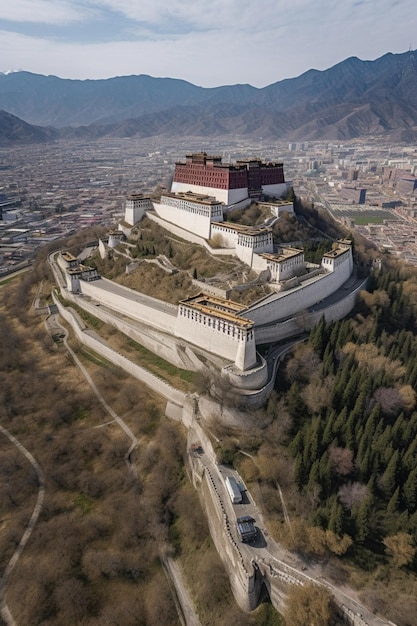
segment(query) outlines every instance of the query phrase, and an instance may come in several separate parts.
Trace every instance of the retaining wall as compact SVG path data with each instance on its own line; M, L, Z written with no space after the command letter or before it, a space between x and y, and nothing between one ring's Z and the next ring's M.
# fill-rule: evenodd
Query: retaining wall
M304 283L298 287L267 297L257 304L249 306L241 315L255 322L255 325L260 325L272 323L277 319L289 318L323 300L338 290L349 278L351 274L350 264L346 262L335 271L315 278L309 282Z
M175 333L177 307L157 300L128 288L117 285L117 294L102 287L102 284L111 286L115 283L106 279L102 278L92 282L80 281L80 289L83 294L92 298L98 302L134 319L147 324L160 330L173 334ZM172 313L166 312L172 308Z
M163 380L128 359L86 332L84 330L83 324L79 322L72 311L62 305L56 296L53 293L53 299L58 308L60 314L71 326L77 338L80 342L105 358L112 363L120 367L128 373L145 384L153 390L171 402L182 407L186 402L187 395L171 386Z

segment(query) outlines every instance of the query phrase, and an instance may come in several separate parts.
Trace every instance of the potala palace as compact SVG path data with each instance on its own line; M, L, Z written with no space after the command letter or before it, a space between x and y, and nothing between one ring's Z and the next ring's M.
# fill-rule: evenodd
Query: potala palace
M116 246L124 235L129 236L132 229L140 227L141 220L146 216L177 237L202 246L214 255L234 255L256 273L260 283L268 284L270 293L247 307L239 304L210 289L204 290L196 281L196 295L182 300L175 306L138 293L99 277L96 270L80 264L78 260L67 252L61 254L59 264L65 275L68 293L76 294L136 321L153 332L152 349L178 365L178 350L167 348L171 341L186 345L189 353L208 355L221 359L221 369L234 387L265 396L271 377L271 372L264 358L258 353L257 346L274 343L302 334L324 315L327 320L340 319L352 310L358 290L364 286L353 275L353 260L351 242L346 240L335 242L332 250L324 255L319 265L306 262L303 249L274 244L271 227L284 211L294 213L293 204L280 199L287 191L282 164L264 163L258 159L239 161L235 164L222 164L221 158L200 153L187 156L185 162L176 163L171 190L163 194L157 202L136 192L126 199L124 220L100 247L101 252ZM270 217L261 225L247 226L227 221L227 212L236 207L248 206L255 200L269 210Z

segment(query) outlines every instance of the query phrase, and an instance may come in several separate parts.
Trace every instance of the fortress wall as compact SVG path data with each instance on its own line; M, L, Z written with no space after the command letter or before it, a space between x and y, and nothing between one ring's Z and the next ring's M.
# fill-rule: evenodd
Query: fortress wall
M71 310L63 306L54 294L53 296L54 301L58 308L60 314L72 327L78 340L85 345L108 360L110 362L120 367L135 378L141 381L157 393L171 402L180 406L184 406L187 395L176 389L158 377L137 365L108 346L98 339L85 332Z
M204 325L185 317L179 316L177 322L175 333L177 337L181 337L193 344L233 362L235 361L239 348L240 344L243 344L242 340L228 335L213 328Z
M250 267L252 266L252 260L254 256L254 253L252 248L243 246L241 245L237 245L236 248L236 255L239 259Z
M207 514L211 537L228 574L233 594L237 603L243 611L249 612L255 609L258 604L261 590L262 578L257 579L255 570L251 567L251 572L246 568L242 554L230 531L230 526L232 522L227 515L210 472L206 466L204 473L200 491Z
M99 280L90 282L80 281L80 288L82 293L92 298L98 302L134 319L166 332L174 334L175 330L176 316L176 308L173 304L173 316L158 308L159 301L142 295L125 287L122 290L130 293L133 299L117 295L100 287L100 281L107 281L103 278Z
M305 283L298 287L272 296L257 305L255 304L242 313L243 316L255 322L255 325L267 324L273 322L278 318L285 318L293 316L302 311L325 299L339 289L349 278L351 274L350 264L346 262L335 271L319 277L311 283Z
M193 360L184 350L179 350L177 338L145 326L141 327L134 326L130 323L113 315L100 306L93 304L85 299L80 300L77 295L68 294L67 298L72 300L79 306L91 314L104 322L113 326L154 353L180 368L195 371L203 366L195 356Z
M259 273L263 272L267 272L268 280L271 273L268 267L266 259L262 258L259 254L255 253L254 253L252 257L251 264L252 269L255 271Z
M158 215L156 213L148 212L147 217L158 224L164 229L181 238L188 242L193 243L200 245L204 245L205 239L193 233L186 231L185 229L164 220Z
M204 247L214 256L228 256L235 255L235 248L212 248L206 240L175 225L165 221L155 214L148 212L147 217L172 234L191 243L195 243Z
M204 280L199 280L193 279L192 282L195 287L200 291L203 291L204 293L227 299L229 299L230 295L230 289L223 289L210 284L203 281Z
M261 362L259 366L243 372L237 372L235 367L231 366L228 366L222 369L222 372L227 375L232 385L238 389L253 390L258 390L266 384L268 375L268 370L266 362L264 358L260 356Z
M181 228L194 233L198 236L209 240L211 224L210 216L206 216L180 209L174 206L153 202L154 208L159 217L162 219L175 224Z
M264 328L255 328L255 336L257 344L264 344L273 343L292 336L298 335L304 330L311 329L324 315L326 322L335 321L341 319L350 313L354 306L360 291L365 288L366 282L366 278L356 290L349 293L345 298L326 308L322 308L315 311L304 311L301 314L290 319Z
M125 212L125 221L132 226L139 222L143 217L145 213L145 207L143 203L139 206L135 206L132 202L131 204L126 203Z
M226 222L219 225L217 224L212 224L211 229L211 237L217 235L221 237L221 241L223 246L233 249L237 247L238 237L238 233L233 230L228 228L228 223Z

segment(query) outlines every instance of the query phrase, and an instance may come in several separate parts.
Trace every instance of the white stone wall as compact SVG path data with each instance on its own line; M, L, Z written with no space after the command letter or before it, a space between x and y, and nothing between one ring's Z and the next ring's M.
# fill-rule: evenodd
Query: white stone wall
M293 288L281 293L275 294L264 299L258 304L253 305L240 315L254 321L256 326L273 322L277 320L293 316L319 302L335 292L342 284L348 280L352 272L352 256L350 250L348 255L343 255L344 262L340 264L336 271L305 281L301 286Z
M124 218L127 223L133 226L140 221L144 217L145 211L152 208L151 202L149 198L138 198L133 200L128 198L125 205L125 214Z
M57 298L53 296L55 304L56 304L62 317L71 325L79 341L87 346L113 363L126 371L131 375L141 381L152 389L157 393L177 405L182 406L186 403L186 394L173 387L160 378L141 367L115 351L105 344L100 340L96 339L90 334L83 332L83 328L77 323L76 317L72 314L70 309L63 307Z
M77 275L72 275L67 272L65 273L66 279L67 288L71 293L78 292L80 289L80 283L79 276Z
M247 371L237 371L236 367L232 366L228 366L222 369L222 373L228 377L232 385L238 389L251 390L258 390L264 387L268 379L268 367L265 359L258 354L259 364L258 366L254 367Z
M188 211L181 210L180 208L170 205L158 203L154 203L154 208L158 216L164 220L172 223L187 231L191 232L205 239L210 239L211 223L210 216L197 213L192 213Z
M102 278L98 280L91 282L80 281L80 287L81 293L92 298L97 302L116 310L121 313L158 329L174 334L175 330L177 307L160 302L156 299L145 296L126 287L117 286L117 295L110 290L102 288L104 284L112 285L111 281ZM165 311L172 307L172 313L170 314ZM125 297L122 296L125 291Z
M294 276L297 270L304 266L304 253L296 256L291 256L279 262L277 262L270 260L266 260L267 267L269 268L271 275L271 280L277 282L288 279Z
M257 344L266 344L273 343L298 334L303 331L305 323L311 328L320 321L321 317L324 316L327 322L335 321L343 318L350 313L354 306L360 291L366 288L366 278L355 290L351 292L344 298L336 302L335 304L323 309L297 316L283 322L278 322L277 324L260 328L255 328L255 335Z
M270 206L271 210L271 212L274 216L279 217L284 213L287 213L294 214L294 207L292 202L287 202L289 203L277 204L273 204Z
M186 212L199 214L210 218L210 221L214 221L219 222L223 221L223 204L217 201L212 204L213 196L207 196L208 202L200 201L200 197L196 196L191 197L187 194L178 194L176 195L162 195L161 198L160 204L171 206Z
M256 273L269 272L265 275L267 276L267 280L269 280L271 276L268 268L266 260L264 258L257 254L253 254L252 256L251 267Z
M217 224L215 223L211 225L211 239L216 235L221 236L222 246L229 248L236 248L238 241L238 233L233 229L228 227L227 223Z
M175 193L191 191L191 192L196 193L214 196L218 200L228 205L237 203L248 198L248 187L237 189L220 189L209 187L185 183L176 182L174 181L171 187L171 191Z
M122 232L121 232L117 234L113 233L110 234L108 240L108 246L111 248L115 248L121 242L122 238Z
M235 363L238 369L243 370L253 367L256 363L256 348L253 330L239 328L237 324L204 314L196 310L191 311L189 307L184 307L180 305L175 334L193 344Z

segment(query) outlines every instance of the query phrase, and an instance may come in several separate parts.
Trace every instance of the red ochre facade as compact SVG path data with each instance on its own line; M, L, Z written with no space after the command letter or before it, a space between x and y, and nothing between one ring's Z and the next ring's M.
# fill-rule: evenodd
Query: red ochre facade
M234 164L223 164L221 156L209 156L204 152L195 154L186 155L186 162L176 162L173 182L217 189L237 189L248 188L248 194L255 193L261 193L264 186L280 184L285 183L283 167L283 163L264 163L259 159L239 160Z

